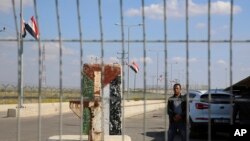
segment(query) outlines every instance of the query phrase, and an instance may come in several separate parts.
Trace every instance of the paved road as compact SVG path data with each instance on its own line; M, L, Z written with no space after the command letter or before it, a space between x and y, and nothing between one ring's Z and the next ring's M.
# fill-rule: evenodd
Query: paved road
M21 118L20 120L20 124L21 134L20 132L21 141L37 141L38 139L38 118L36 117L30 117L28 118ZM7 118L1 117L0 120L0 140L3 141L16 141L17 135L17 118ZM42 141L46 141L49 136L58 135L59 133L59 124L60 126L59 120L60 116L43 116L42 118L41 137ZM63 117L63 134L79 134L80 132L80 127L79 125L80 121L77 117L72 114L64 114Z
M147 113L146 120L147 126L145 138L146 141L164 141L164 134L165 130L164 121L165 116L164 115L164 110L158 110L156 111ZM143 115L139 115L125 119L125 134L130 136L133 141L143 141L144 137L143 128ZM19 141L34 141L38 140L38 121L37 117L31 117L27 118L21 118L20 126L21 128L21 134L20 132L21 140ZM0 117L0 141L16 141L17 135L17 118L12 118ZM49 136L58 135L59 133L59 116L42 116L42 122L41 137L42 141L46 141ZM71 114L63 114L63 129L62 133L65 135L76 135L80 134L80 121L75 115ZM203 139L190 139L190 141L203 141L207 140L206 136L203 136ZM218 136L216 140L222 140L224 136ZM178 136L175 139L175 141L181 140Z
M148 141L164 141L165 127L165 119L164 110L159 110L155 111L146 113L146 134L144 133L144 129L143 122L144 124L143 118L144 120L144 116L143 114L141 115L135 116L128 118L126 118L125 123L125 134L129 135L132 139L132 141L143 141L144 139L144 134L145 136L145 140Z
M145 135L145 141L165 141L165 132L167 128L168 130L168 118L167 121L167 126L166 128L165 121L165 113L163 109L155 111L147 113L146 114L146 127L147 125L146 131L146 135L143 131L143 121L144 115L140 115L132 117L126 119L125 124L126 129L125 134L129 135L132 139L132 141L143 141L144 139L144 133ZM197 135L196 137L192 137L191 136L190 141L207 141L208 139L208 135L206 134L201 134L203 135ZM228 139L224 139L228 136L224 133L218 133L217 135L212 137L212 140L215 141L221 141L226 140ZM176 136L175 139L175 141L181 141L180 136Z

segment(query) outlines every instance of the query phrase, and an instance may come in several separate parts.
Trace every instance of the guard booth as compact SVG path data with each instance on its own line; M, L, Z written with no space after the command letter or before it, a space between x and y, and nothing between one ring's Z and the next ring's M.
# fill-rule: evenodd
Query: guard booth
M121 66L118 64L103 64L103 68L101 64L84 64L82 71L82 79L81 77L82 85L82 89L83 101L77 100L70 101L69 105L71 110L80 118L83 118L83 134L89 135L88 138L89 141L94 141L101 140L103 135L121 135ZM83 104L83 111L81 111L81 104Z

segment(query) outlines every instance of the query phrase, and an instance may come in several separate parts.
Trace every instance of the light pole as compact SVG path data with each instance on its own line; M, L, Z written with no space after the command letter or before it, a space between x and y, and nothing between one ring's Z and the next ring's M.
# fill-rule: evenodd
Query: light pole
M156 92L158 92L158 86L159 88L158 81L159 83L159 78L158 73L159 75L158 69L159 71L158 67L158 63L159 59L158 61L159 57L158 59L159 55L159 51L160 52L165 50L154 50L148 49L148 51L152 52L156 52L157 60L156 64L157 66L156 79L157 77L156 82Z
M171 84L171 88L172 86L172 81L173 83L172 75L173 73L172 72L173 64L177 64L179 62L174 62L176 63L170 63L171 67L171 79L170 77L171 81L170 80Z
M154 81L157 76L156 75L152 75L151 77L152 81L152 86L150 87L152 87L151 91L153 94L155 87Z
M179 83L182 83L182 77L184 79L183 75L184 71L184 69L180 69L178 72L178 75Z
M128 58L127 56L128 61L128 65L130 64L130 56L129 58L130 54L130 28L134 27L138 27L144 25L140 23L139 24L125 25L124 24L123 27L127 27L128 35L128 50L127 54L128 52ZM127 95L129 95L129 65L127 69L127 74L128 72L127 77ZM117 23L114 25L118 26L123 26L121 25Z

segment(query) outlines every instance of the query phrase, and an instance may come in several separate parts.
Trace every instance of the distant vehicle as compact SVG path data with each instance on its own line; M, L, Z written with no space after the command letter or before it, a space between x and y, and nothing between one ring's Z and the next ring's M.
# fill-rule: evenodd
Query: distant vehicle
M210 119L212 128L213 127L217 127L211 131L216 133L218 125L229 125L230 123L231 116L230 114L233 107L231 103L232 94L229 93L224 91L218 90L210 90L209 92L203 91L189 91L189 99L190 97L189 104L190 108L189 106L190 129L191 133L194 132L199 132L202 130L207 131L208 127L209 117ZM209 104L209 101L209 94L211 94L211 100ZM210 106L210 110L209 112L209 108Z

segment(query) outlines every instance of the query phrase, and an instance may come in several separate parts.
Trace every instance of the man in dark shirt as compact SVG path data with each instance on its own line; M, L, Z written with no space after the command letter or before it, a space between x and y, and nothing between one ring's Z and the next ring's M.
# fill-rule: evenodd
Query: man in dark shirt
M179 132L181 136L181 140L184 141L186 140L186 101L185 97L181 95L181 86L179 83L175 83L173 87L174 95L169 98L168 101L167 111L169 116L169 122L168 137L168 141L173 141L175 136L177 132Z

